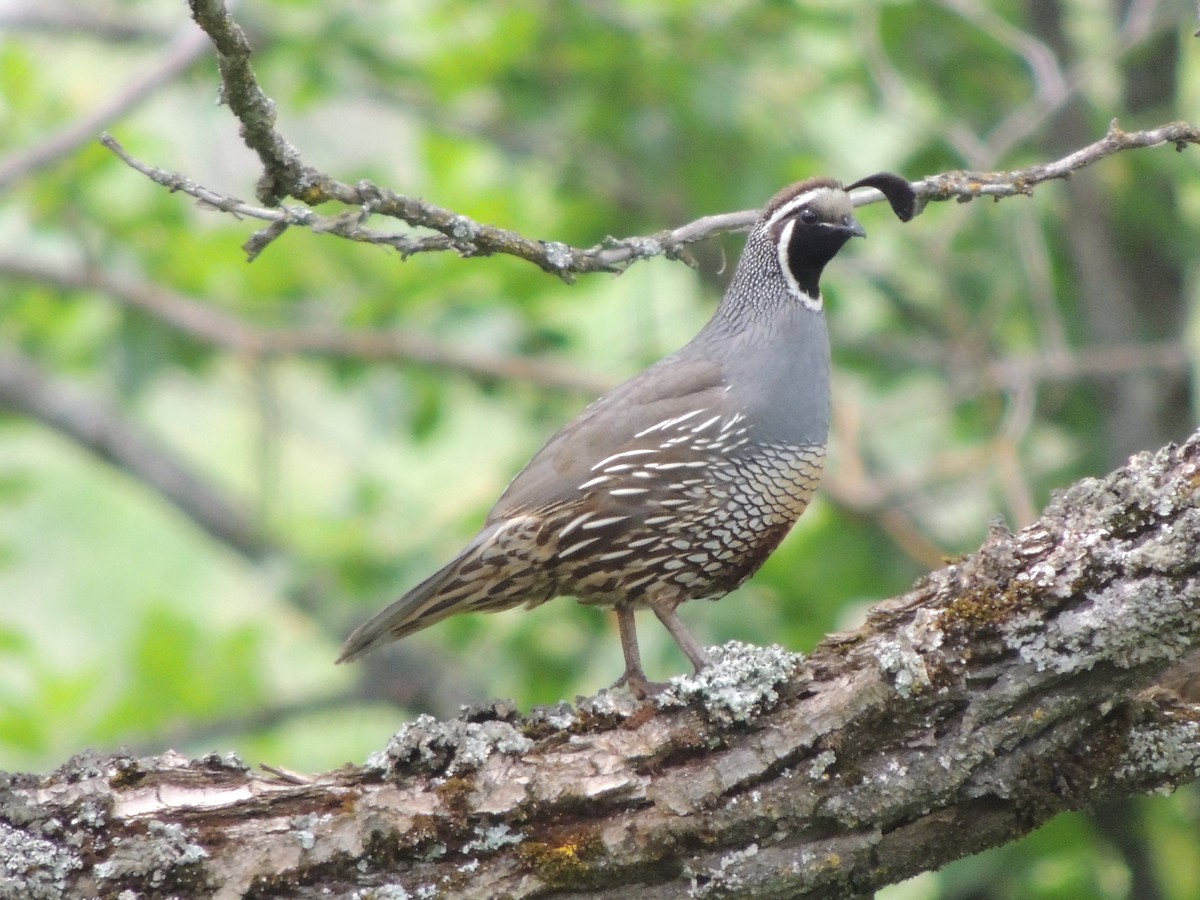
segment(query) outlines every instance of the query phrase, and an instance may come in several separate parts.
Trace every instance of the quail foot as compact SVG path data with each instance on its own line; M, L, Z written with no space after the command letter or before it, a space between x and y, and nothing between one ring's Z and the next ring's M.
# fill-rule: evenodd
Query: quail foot
M625 664L621 682L639 699L656 690L642 669L633 612L649 607L698 671L707 663L705 653L681 622L676 609L687 600L721 598L747 580L774 550L806 508L821 474L830 418L830 352L820 287L821 273L849 239L866 235L854 215L850 191L861 186L880 189L902 221L914 215L915 195L905 178L882 172L845 187L830 178L811 178L782 190L768 203L750 232L728 289L709 323L684 347L600 397L552 437L507 487L476 536L458 556L356 630L346 641L338 661L343 663L455 614L533 607L561 595L615 609Z

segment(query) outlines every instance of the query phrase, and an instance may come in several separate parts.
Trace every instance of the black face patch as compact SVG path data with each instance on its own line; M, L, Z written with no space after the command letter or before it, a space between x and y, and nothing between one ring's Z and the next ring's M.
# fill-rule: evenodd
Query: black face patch
M779 264L790 291L799 302L814 309L821 308L819 280L824 267L837 253L850 237L861 232L853 218L850 198L840 187L821 184L806 191L800 191L780 204L769 219L769 233L777 248Z
M800 290L810 298L819 298L819 280L825 266L838 252L851 237L851 233L843 228L831 228L821 220L806 223L802 217L796 217L790 230L784 254L787 270Z

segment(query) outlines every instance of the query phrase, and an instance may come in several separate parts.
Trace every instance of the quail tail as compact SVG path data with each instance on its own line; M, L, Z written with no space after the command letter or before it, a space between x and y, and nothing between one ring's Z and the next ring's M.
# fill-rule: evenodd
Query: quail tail
M441 589L455 578L461 561L459 557L415 587L355 630L346 640L336 661L340 664L354 660L382 644L396 640L423 629L459 611L459 606L432 603Z
M535 606L555 596L556 588L536 564L535 558L542 521L538 516L516 516L497 520L485 526L456 558L353 632L344 644L337 663L348 662L383 644L400 639L458 613L467 612L496 612L522 605Z

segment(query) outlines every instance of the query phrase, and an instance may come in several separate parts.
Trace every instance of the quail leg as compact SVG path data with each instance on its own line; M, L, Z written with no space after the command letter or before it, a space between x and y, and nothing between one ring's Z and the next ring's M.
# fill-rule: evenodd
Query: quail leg
M653 607L656 615L694 666L696 672L700 671L711 663L708 655L686 628L675 608L665 608Z
M631 606L616 606L616 612L621 643L626 665L624 674L614 683L613 687L627 686L635 698L642 700L659 692L664 685L649 682L642 666L637 639L634 610Z

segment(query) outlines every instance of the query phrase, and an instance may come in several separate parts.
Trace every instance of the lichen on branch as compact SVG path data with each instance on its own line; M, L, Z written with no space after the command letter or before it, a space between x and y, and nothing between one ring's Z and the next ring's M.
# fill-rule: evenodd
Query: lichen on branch
M253 772L236 758L80 756L49 776L10 776L0 791L0 844L7 854L6 883L32 897L140 892L276 895L298 887L342 895L370 889L469 898L542 896L558 891L585 896L855 896L1023 834L1060 812L1139 793L1168 791L1200 775L1200 708L1158 684L1168 666L1194 666L1200 626L1200 431L1184 445L1141 454L1105 478L1082 480L1057 496L1038 520L1015 534L995 526L979 551L920 580L908 593L876 606L861 629L828 638L807 659L776 648L722 647L711 671L678 679L653 702L611 692L522 714L510 703L495 700L446 723L424 717L404 727L368 764L313 776Z

